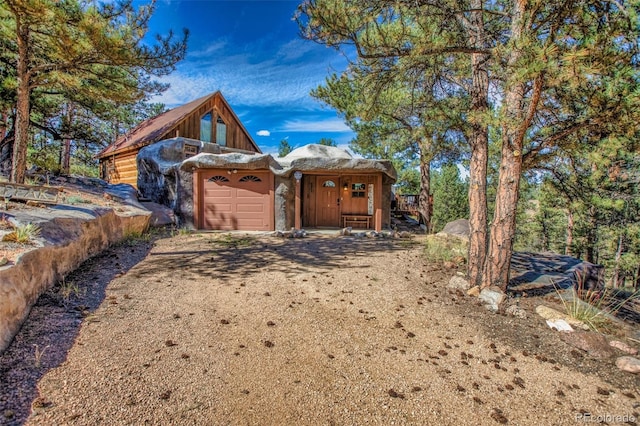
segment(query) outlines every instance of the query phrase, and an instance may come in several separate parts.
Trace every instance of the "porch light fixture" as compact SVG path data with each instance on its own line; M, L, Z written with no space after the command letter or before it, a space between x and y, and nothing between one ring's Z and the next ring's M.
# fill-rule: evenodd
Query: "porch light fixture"
M298 181L300 181L302 177L302 172L300 171L295 171L294 174L294 178Z
M343 188L344 191L348 191L348 184L349 183L345 182Z

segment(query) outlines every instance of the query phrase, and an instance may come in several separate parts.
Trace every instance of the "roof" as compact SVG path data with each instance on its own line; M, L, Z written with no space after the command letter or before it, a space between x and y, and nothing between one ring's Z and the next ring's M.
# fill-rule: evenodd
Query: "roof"
M346 171L357 173L381 173L394 183L397 179L396 171L391 161L360 158L354 158L345 150L335 147L313 144L299 148L283 158L274 158L270 154L222 153L210 153L203 150L199 154L183 160L181 156L175 156L176 152L181 153L185 138L179 137L165 140L159 143L143 148L139 153L139 159L144 162L155 163L159 170L168 170L174 168L180 168L187 171L203 168L232 168L253 170L258 169L270 169L276 176L289 177L296 171L307 172L321 172L336 173Z
M219 91L210 94L192 101L179 107L174 108L141 123L129 132L116 140L116 142L103 149L96 157L101 158L134 148L144 146L159 141L164 134L184 120L193 112L210 99L217 96L221 98L224 103L229 104ZM259 148L232 109L228 107L243 131L259 152Z

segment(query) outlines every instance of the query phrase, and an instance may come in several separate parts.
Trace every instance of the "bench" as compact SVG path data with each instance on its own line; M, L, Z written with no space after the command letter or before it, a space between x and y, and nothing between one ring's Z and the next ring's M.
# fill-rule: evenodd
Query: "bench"
M344 228L348 227L370 229L371 227L371 222L372 216L368 215L342 215L342 220Z

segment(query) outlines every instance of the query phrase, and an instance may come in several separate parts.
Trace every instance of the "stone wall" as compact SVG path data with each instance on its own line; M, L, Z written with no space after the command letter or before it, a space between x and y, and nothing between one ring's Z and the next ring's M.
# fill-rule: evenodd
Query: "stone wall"
M41 230L40 247L27 252L20 256L13 265L0 267L0 353L7 348L39 296L86 260L133 233L142 233L147 229L151 216L149 211L126 207L124 213L116 213L113 209L84 207L74 212L71 207L63 210L46 209L40 218L31 214L26 222L37 223Z
M294 227L295 223L295 180L291 177L287 177L275 176L275 195L274 199L275 209L275 230L288 230Z

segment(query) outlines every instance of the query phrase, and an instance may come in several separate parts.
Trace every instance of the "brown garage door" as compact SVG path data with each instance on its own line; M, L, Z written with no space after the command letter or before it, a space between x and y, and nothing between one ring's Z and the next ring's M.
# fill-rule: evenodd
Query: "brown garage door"
M223 230L272 230L273 217L272 196L273 181L272 174L268 171L239 171L230 174L227 170L208 170L201 173L200 200L199 204L202 229Z

